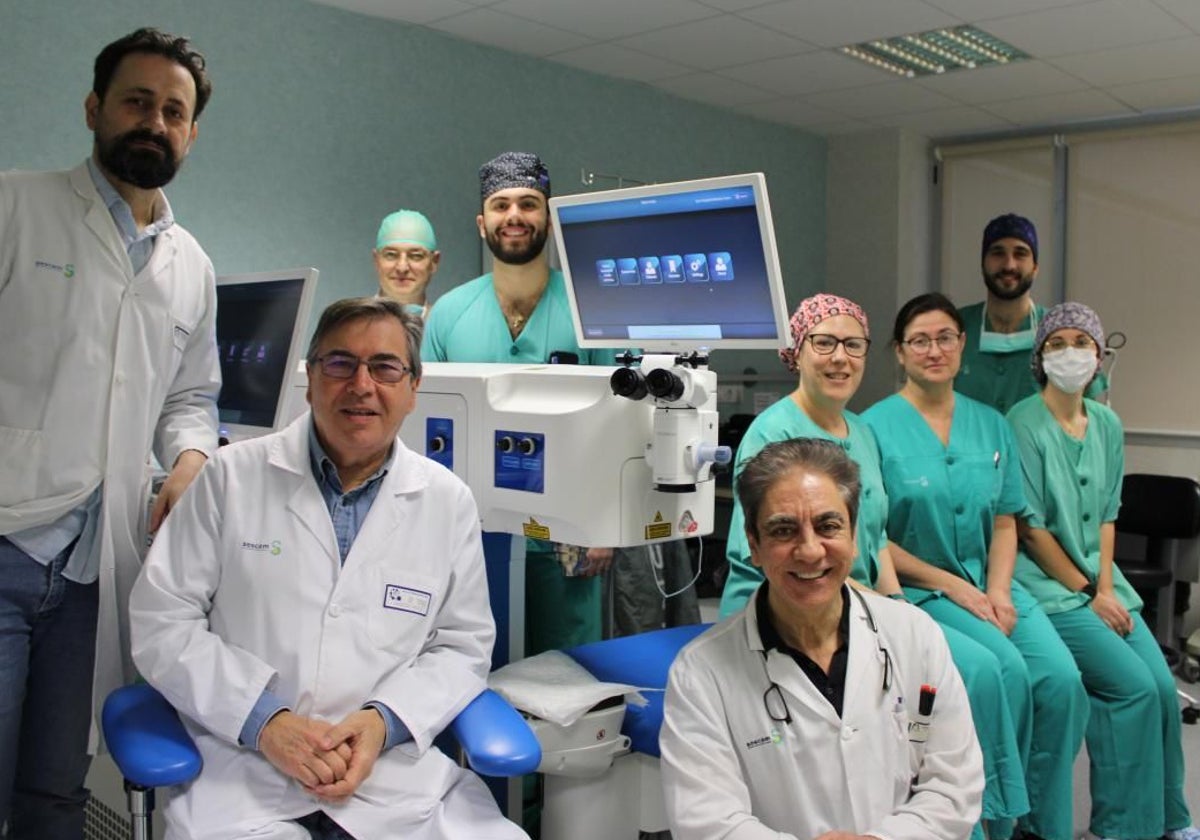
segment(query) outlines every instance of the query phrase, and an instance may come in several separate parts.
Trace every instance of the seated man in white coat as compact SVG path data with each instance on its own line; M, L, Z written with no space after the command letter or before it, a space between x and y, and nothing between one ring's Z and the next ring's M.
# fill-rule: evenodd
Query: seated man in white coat
M860 487L857 467L836 442L795 439L769 445L745 465L737 485L753 562L762 568L766 579L744 610L714 627L685 647L671 668L660 741L667 813L674 840L838 840L865 835L884 840L955 840L968 837L980 815L983 784L982 762L964 689L938 626L918 608L848 587L845 581L856 553L854 534Z
M477 510L468 488L449 471L406 448L396 434L414 405L420 378L421 321L387 298L362 298L334 302L322 315L307 354L309 412L281 432L219 450L159 532L131 597L133 656L138 669L181 713L205 760L200 777L172 795L166 814L170 838L408 838L412 840L508 840L527 836L502 816L481 781L431 746L431 741L484 688L495 632L489 606Z

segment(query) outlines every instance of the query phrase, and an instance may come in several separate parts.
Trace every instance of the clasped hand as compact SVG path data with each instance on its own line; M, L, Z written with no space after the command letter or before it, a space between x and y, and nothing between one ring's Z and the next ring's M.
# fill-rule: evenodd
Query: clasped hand
M351 714L339 723L335 724L285 711L274 716L263 729L260 738L260 749L271 764L284 774L299 781L309 793L325 801L338 802L348 799L369 775L386 739L386 727L380 713L373 709L362 709Z

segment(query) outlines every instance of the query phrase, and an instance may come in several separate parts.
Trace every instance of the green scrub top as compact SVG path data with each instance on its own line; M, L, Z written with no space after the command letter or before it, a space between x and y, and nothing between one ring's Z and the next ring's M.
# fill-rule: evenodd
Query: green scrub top
M512 337L496 296L492 273L488 273L452 289L438 299L426 319L421 350L422 362L547 363L551 353L558 351L576 353L580 364L615 365L616 350L583 350L577 345L562 272L552 269L546 288L519 335Z
M857 553L850 575L865 586L873 587L878 577L878 553L887 541L886 528L888 504L881 475L878 448L870 428L853 413L843 412L849 430L846 438L839 438L822 429L788 396L778 401L759 414L746 431L737 451L734 475L735 486L743 465L769 443L800 437L823 439L838 443L859 466L862 488L856 527ZM726 552L730 568L721 599L720 616L724 617L740 610L764 578L761 570L752 564L745 530L744 513L735 493Z
M1124 471L1123 427L1113 410L1089 399L1084 401L1089 421L1083 440L1071 437L1060 427L1039 393L1022 400L1007 415L1018 445L1028 507L1025 518L1029 526L1049 531L1079 570L1091 581L1097 580L1100 566L1100 526L1117 519ZM1088 603L1088 597L1071 591L1043 571L1023 549L1019 553L1014 577L1034 596L1047 614L1064 612ZM1113 569L1114 591L1128 610L1140 609L1143 602L1114 563Z
M887 522L889 537L904 549L924 561L974 583L980 590L986 589L986 565L995 516L1021 513L1025 508L1020 463L1011 430L998 411L956 393L949 443L945 447L914 406L897 393L872 406L862 416L874 433L880 449L883 480L889 503Z
M1041 390L1034 378L1030 367L1031 349L1005 353L981 353L979 346L984 308L984 302L960 308L959 313L964 322L965 340L960 370L953 385L957 392L989 405L1004 414L1024 398ZM1097 398L1108 390L1108 379L1101 372L1085 391L1086 396ZM1039 322L1044 318L1046 309L1034 303L1032 316ZM1028 330L1033 322L1028 316L1019 327L1018 331Z

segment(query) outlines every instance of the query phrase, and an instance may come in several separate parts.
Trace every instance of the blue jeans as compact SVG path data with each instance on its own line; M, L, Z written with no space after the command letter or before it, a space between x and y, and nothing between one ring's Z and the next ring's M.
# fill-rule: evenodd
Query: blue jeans
M90 725L99 584L83 585L64 579L61 574L71 548L44 566L0 536L0 824L8 820L8 840L79 840L83 837L84 810L88 795L84 784L90 761L87 749Z

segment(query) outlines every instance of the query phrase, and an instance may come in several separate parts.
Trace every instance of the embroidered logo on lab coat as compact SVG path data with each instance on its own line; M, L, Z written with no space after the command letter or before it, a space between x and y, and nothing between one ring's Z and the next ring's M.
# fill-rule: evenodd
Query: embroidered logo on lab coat
M267 542L250 541L246 540L241 543L242 549L247 551L268 553L274 556L278 556L281 552L281 540L274 540Z
M424 616L428 615L432 600L432 593L408 587L388 583L385 587L385 594L383 606L388 609L408 612Z

